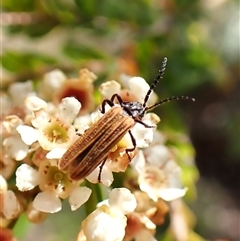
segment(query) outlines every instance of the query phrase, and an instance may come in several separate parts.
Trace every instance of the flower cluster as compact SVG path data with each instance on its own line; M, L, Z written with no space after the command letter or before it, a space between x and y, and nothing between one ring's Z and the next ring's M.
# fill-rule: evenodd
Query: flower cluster
M71 180L67 172L59 169L58 161L66 151L79 137L84 138L84 133L104 115L98 109L94 102L94 81L97 77L86 69L81 69L77 79L69 79L59 70L55 70L45 75L42 82L37 85L37 89L33 88L33 82L17 83L11 85L6 93L0 93L0 99L2 106L1 131L2 145L0 150L1 156L0 194L2 223L0 228L6 228L24 212L30 221L36 223L43 221L48 216L45 214L59 212L62 207L62 200L68 199L72 212L88 201L92 191L86 184L84 180ZM112 147L103 166L97 168L85 178L92 183L98 183L101 175L101 183L109 188L113 181L113 172L125 172L129 164L129 155L131 159L131 175L126 175L123 182L126 188L117 188L112 190L109 195L109 199L100 203L96 209L82 223L82 230L79 234L78 240L96 241L129 240L156 240L154 236L157 225L164 223L164 216L168 211L168 207L165 201L171 201L183 197L188 189L182 187L180 179L181 170L176 161L177 157L166 144L166 137L154 128L146 128L137 122L131 130L135 140L137 148L128 155L125 150L133 148L132 138L127 132L118 144ZM99 91L103 99L109 98L116 93L125 101L137 101L142 103L149 87L145 80L139 77L127 78L122 78L121 84L113 80L102 84ZM154 126L161 120L155 113L147 113L142 120L146 125ZM150 105L156 102L157 96L153 92L149 100ZM15 178L16 187L8 185ZM106 111L112 108L106 105Z

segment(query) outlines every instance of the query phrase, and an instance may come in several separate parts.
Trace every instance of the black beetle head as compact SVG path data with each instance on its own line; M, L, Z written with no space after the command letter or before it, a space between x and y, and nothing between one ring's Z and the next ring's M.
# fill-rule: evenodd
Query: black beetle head
M129 115L135 118L137 118L141 120L145 113L145 109L142 104L143 103L137 102L122 102L121 105L125 112Z

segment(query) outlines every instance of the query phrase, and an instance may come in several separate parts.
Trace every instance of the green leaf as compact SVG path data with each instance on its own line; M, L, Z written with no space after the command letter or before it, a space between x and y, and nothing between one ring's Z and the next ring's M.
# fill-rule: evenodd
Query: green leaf
M196 181L198 180L199 176L199 174L197 168L193 165L190 165L186 166L182 166L182 180L183 186L187 186L188 187L188 191L185 196L186 200L192 201L196 200L197 196Z
M42 22L39 24L25 25L23 26L19 25L15 25L11 26L8 28L8 32L11 34L17 34L21 33L25 34L30 37L34 38L35 37L41 37L43 36L52 30L56 25L56 23L52 21L48 20L45 20L49 22L48 23L44 23Z
M25 213L23 213L17 220L17 221L14 226L13 230L14 236L15 237L20 240L22 240L25 236L26 235L30 224Z
M6 51L1 58L2 66L8 70L12 72L19 72L17 73L24 72L28 72L32 70L36 70L41 67L46 65L53 64L56 62L53 58L48 57L48 56L35 53L23 53L11 51Z
M14 0L4 0L6 1L1 1L1 3L2 7L6 10L15 12L26 11L30 11L34 9L36 2L37 1L27 0L16 1Z
M101 59L105 58L105 57L104 53L97 49L93 47L75 43L71 42L67 42L63 48L63 52L68 56L76 60L96 59Z

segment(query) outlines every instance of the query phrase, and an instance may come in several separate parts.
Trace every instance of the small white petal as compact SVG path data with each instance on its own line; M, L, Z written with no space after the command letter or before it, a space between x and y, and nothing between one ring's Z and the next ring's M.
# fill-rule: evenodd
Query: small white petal
M183 197L186 193L188 189L188 187L187 189L186 187L182 189L176 188L160 189L159 192L159 198L160 196L163 200L168 201L172 201L179 198Z
M6 180L1 174L0 177L0 194L6 192L8 188L8 185Z
M78 126L79 125L88 125L92 124L91 117L91 115L90 114L87 114L83 115L76 117L74 121L74 125Z
M88 241L122 241L124 237L127 218L123 215L117 216L112 213L110 208L106 205L102 205L102 206L98 208L94 211L82 222L82 226L84 234L86 237Z
M157 131L154 131L153 137L153 141L152 141L151 145L160 145L165 143L166 141L166 136L164 136L161 132Z
M84 134L85 131L89 128L92 123L90 114L86 114L88 115L80 116L76 117L74 121L74 125L76 130L77 128L77 133L81 134L80 135Z
M67 150L67 148L55 148L53 149L46 154L46 158L49 159L58 159L62 157L63 155Z
M145 227L150 230L155 230L156 229L156 225L146 216L142 216L141 218L141 222L144 223Z
M102 114L100 110L101 108L100 106L99 110L92 113L91 114L91 123L94 123L98 121L104 114ZM106 106L105 104L105 115L112 107L107 104ZM120 106L117 104L115 104L115 106Z
M118 210L125 214L127 214L134 211L137 205L136 199L135 197L128 189L124 188L116 188L112 190L109 195L109 203L110 207Z
M138 98L139 97L138 101L142 103L143 103L144 99L146 94L149 89L149 85L147 83L143 78L139 77L132 77L125 75L121 75L120 77L120 81L124 87L129 88L133 93L137 93ZM156 94L157 93L152 92L147 102L147 105L150 106L154 105L157 101L158 97Z
M22 164L21 167L20 165L16 171L16 185L20 191L27 191L32 189L39 184L39 178L38 173L35 169L30 166L26 164Z
M101 111L96 111L92 113L91 114L90 118L91 116L91 123L94 123L98 121L98 120L104 115L99 112ZM108 105L105 106L108 107Z
M8 95L4 92L1 91L0 95L1 111L2 116L5 116L8 112L9 114L9 110L11 109L12 104L10 100L9 95ZM2 79L3 81L3 78Z
M144 170L142 171L144 172L139 173L138 180L139 186L142 191L147 193L150 198L156 202L158 200L159 196L158 194L159 194L158 190L165 188L167 184L167 177L165 176L163 171L159 168L152 166L146 165Z
M3 144L6 150L6 153L12 158L18 161L23 160L27 155L29 147L24 143L20 137L21 136L11 136L4 139Z
M3 198L3 214L7 219L11 219L15 217L18 213L20 210L20 205L13 191L9 190L8 191L4 193Z
M76 187L71 193L69 197L69 201L71 208L72 211L75 211L77 209L88 200L92 192L92 190L86 187Z
M148 121L149 121L153 124L151 125L157 125L160 121L160 117L154 113L146 113L142 119L143 122Z
M48 112L44 110L39 110L41 111L38 111L34 113L34 117L31 121L32 125L37 129L42 127L43 126L48 123L49 119L50 119L49 114ZM48 106L50 105L49 103Z
M94 169L86 178L89 182L94 183L98 183L99 182L98 179L99 172L99 168L98 167Z
M40 87L41 91L41 95L46 98L51 98L53 97L53 93L57 93L56 92L63 84L67 79L67 78L63 72L61 70L55 69L45 74L43 78L43 81Z
M134 157L130 163L130 164L137 172L138 173L142 173L145 167L145 158L142 150L138 150L138 152L136 156Z
M67 97L63 99L62 100L58 108L59 108L59 115L60 119L66 123L67 123L71 124L74 119L77 115L78 114L81 107L81 104L76 98L72 97Z
M50 213L54 213L60 211L62 207L62 205L61 201L55 193L49 191L45 191L37 194L37 195L33 201L33 207L38 210L43 212Z
M150 147L145 149L144 152L145 155L149 164L150 165L158 167L164 166L162 165L164 164L168 165L167 164L168 159L169 161L170 155L169 151L167 147L163 145L156 145L154 146L150 146Z
M164 166L164 170L168 175L171 174L172 174L178 177L178 179L181 173L181 169L180 166L175 162L177 161L172 160L168 160L168 161Z
M104 167L102 169L101 175L101 179L100 179L102 184L108 187L112 184L113 180L114 180L112 172L105 164Z
M34 143L34 142L38 140L38 134L37 130L36 130L33 128L29 126L25 125L20 125L16 128L19 134L20 134L22 139L25 144L30 145Z
M97 207L101 207L103 205L109 206L109 204L108 199L106 199L102 201L97 204Z
M45 74L43 78L43 83L49 88L51 88L51 91L60 88L63 83L64 83L67 78L64 73L60 70L59 69L55 69Z
M105 164L102 169L101 175L100 178L102 184L108 187L112 184L113 180L113 176L111 171ZM98 166L96 169L95 167L95 170L86 177L87 180L92 183L97 183L99 182L98 178L100 169L99 168Z
M117 82L113 80L112 81L108 81L102 84L101 84L99 89L100 93L105 97L103 98L107 98L110 99L111 98L113 94L118 93L119 93L121 89L121 85Z
M77 130L76 134L81 135L83 135L87 129L89 129L90 126L85 124L75 125L74 123L74 125Z
M11 116L6 116L4 121L2 123L4 127L7 131L7 132L13 134L11 135L18 134L17 130L16 132L16 127L19 125L23 124L23 120L19 117L15 115L9 115Z
M144 148L149 146L153 139L153 132L154 128L147 128L142 125L143 124L136 123L136 124L131 130L134 137L136 139L137 147L142 148ZM149 121L148 121L143 122L150 126L155 126Z
M133 77L125 74L120 74L119 79L118 79L121 84L121 86L125 87L123 88L128 88L129 86L128 87L128 83L130 79L131 78Z
M148 84L143 78L139 77L133 77L129 79L128 84L130 90L134 92L132 93L137 93L137 95L139 98L139 100L138 101L142 103L144 100L146 94L149 88L149 86Z
M25 101L25 104L29 110L34 111L38 111L42 109L45 109L47 107L47 103L43 100L36 96L32 96L28 97Z

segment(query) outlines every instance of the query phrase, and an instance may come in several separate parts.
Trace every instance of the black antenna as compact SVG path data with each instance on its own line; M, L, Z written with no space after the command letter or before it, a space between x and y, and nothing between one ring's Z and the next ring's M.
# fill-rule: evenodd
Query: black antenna
M153 90L156 86L162 77L164 73L166 66L167 62L167 58L165 57L162 62L162 64L158 74L151 85L145 97L143 104L143 108L145 108L145 111L152 109L155 107L171 101L174 100L188 100L195 101L195 99L187 96L173 96L169 98L162 100L149 107L146 107L146 104Z
M143 106L145 109L146 105L146 104L150 96L150 95L155 87L156 87L157 83L159 82L163 75L166 67L167 62L167 58L165 57L162 62L162 64L158 74L151 85L150 88L147 93L144 99Z
M172 97L162 100L149 107L145 107L145 111L155 108L155 107L171 101L174 100L188 100L195 101L195 99L191 97L185 96L172 96Z

